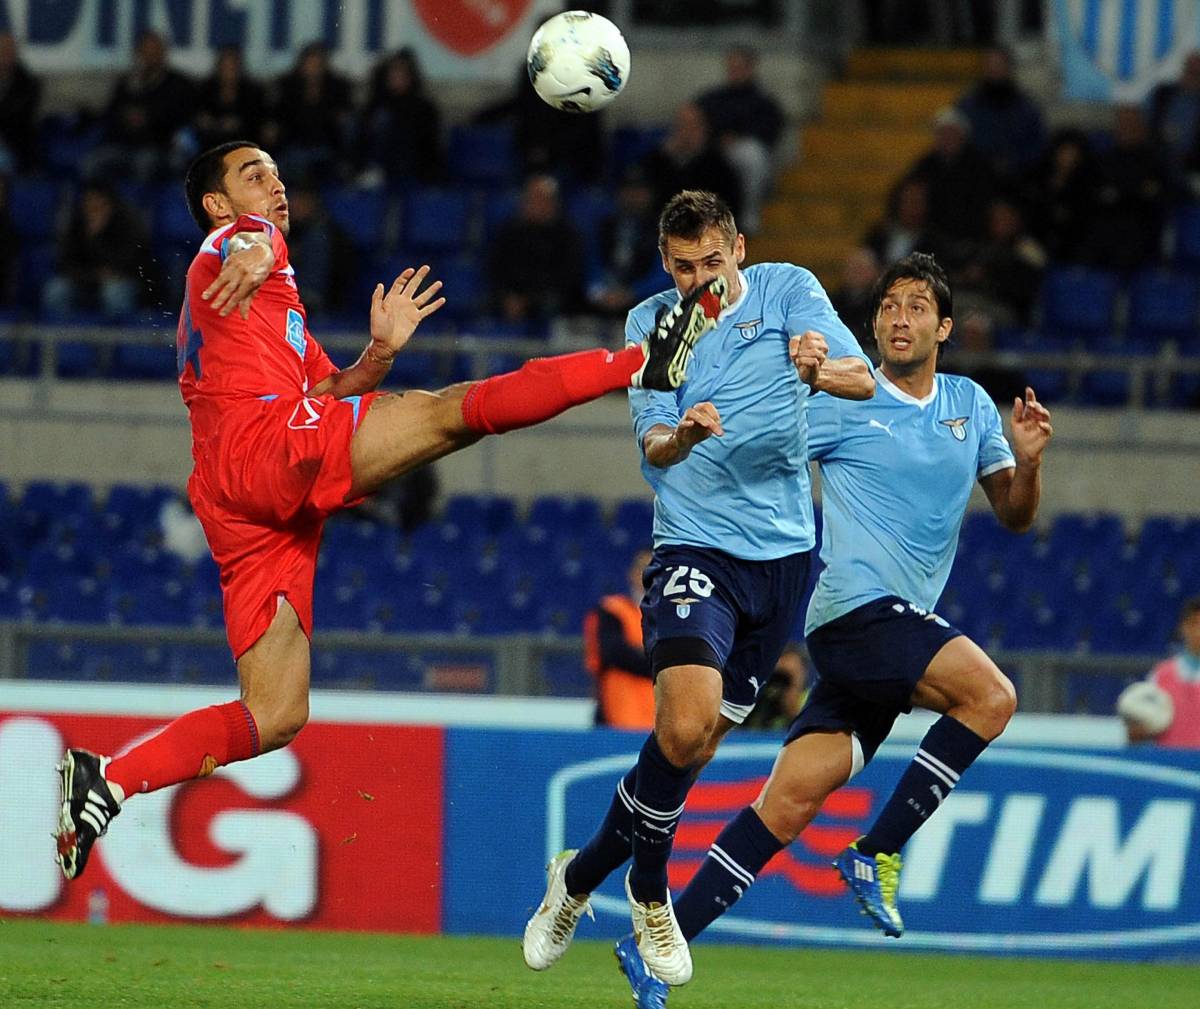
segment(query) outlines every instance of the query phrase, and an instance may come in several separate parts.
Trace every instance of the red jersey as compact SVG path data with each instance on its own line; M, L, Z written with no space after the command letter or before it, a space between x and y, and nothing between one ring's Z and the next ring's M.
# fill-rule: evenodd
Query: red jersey
M225 412L243 401L301 396L338 370L307 329L305 310L299 296L284 237L276 226L258 215L244 215L235 222L215 230L206 237L189 268L177 337L177 359L182 396L189 411L193 442L193 460L198 460ZM276 257L268 279L255 294L246 320L236 308L223 319L201 295L216 277L226 256L229 236L241 231L267 233Z

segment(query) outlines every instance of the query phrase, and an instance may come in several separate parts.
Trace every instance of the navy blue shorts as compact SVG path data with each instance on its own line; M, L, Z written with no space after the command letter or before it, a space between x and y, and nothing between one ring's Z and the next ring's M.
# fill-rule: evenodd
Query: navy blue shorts
M790 729L784 745L813 730L850 731L859 739L865 761L869 760L890 731L896 717L911 710L911 696L930 663L945 644L963 634L944 619L898 597L889 595L872 601L815 629L805 640L818 679Z
M791 639L807 582L811 553L804 552L768 561L741 560L714 549L669 545L657 549L642 578L646 591L641 607L645 647L655 671L683 664L709 665L721 671L723 682L721 714L739 724L752 709L761 687L765 685L784 647Z

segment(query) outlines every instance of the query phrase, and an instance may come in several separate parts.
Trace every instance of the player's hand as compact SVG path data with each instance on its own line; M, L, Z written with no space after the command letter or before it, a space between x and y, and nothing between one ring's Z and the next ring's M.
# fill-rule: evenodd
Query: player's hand
M213 309L222 317L226 317L237 307L243 319L248 318L253 296L270 275L275 259L274 250L269 244L256 242L249 247L230 254L225 260L218 275L202 294L202 299L211 302Z
M724 434L718 410L711 402L704 401L687 408L675 431L675 440L680 449L686 453L701 442L712 436L720 436Z
M1012 420L1013 449L1018 463L1029 465L1040 464L1042 454L1053 435L1049 411L1037 400L1032 386L1025 389L1025 398L1016 397L1013 404Z
M372 299L370 314L371 353L374 358L389 360L405 346L421 321L442 307L447 299L443 297L433 298L442 287L442 281L436 281L420 290L431 269L427 264L418 269L406 268L395 280L386 293L383 284L377 284Z
M793 364L797 369L800 379L812 387L817 380L820 370L828 355L829 348L824 336L818 332L810 330L799 336L792 336L789 342L789 356Z

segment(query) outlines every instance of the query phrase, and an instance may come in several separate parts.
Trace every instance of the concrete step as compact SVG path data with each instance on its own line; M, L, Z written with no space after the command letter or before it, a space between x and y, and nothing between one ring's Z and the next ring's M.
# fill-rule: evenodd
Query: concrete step
M893 80L958 81L965 83L977 78L981 70L983 55L982 50L966 49L875 48L859 48L851 53L846 65L846 77L850 79Z
M883 200L847 199L841 196L801 197L784 195L773 200L764 208L763 219L764 231L786 231L828 234L847 230L857 235L882 214Z
M839 197L851 201L868 201L873 204L886 195L899 176L894 168L847 166L838 171L828 170L828 166L799 165L786 171L780 178L777 188L778 195L818 197Z
M851 166L889 169L897 176L929 149L931 142L929 131L908 126L848 126L834 123L818 122L807 127L802 136L802 162L840 172Z
M825 89L822 101L822 119L826 124L911 126L926 130L936 111L955 102L964 90L957 84L851 80L830 83Z

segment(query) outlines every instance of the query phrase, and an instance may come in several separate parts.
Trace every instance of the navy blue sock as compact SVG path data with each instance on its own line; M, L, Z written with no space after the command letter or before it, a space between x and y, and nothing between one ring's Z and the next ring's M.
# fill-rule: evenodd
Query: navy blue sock
M636 789L633 798L633 865L629 880L634 898L642 903L665 901L667 894L667 867L678 822L682 813L687 794L695 778L692 768L674 766L662 752L655 735L651 733L641 751L637 767Z
M689 942L713 921L727 911L742 896L765 866L785 846L769 830L752 807L746 807L721 831L696 874L674 904L675 913L685 939Z
M637 778L636 764L618 783L612 802L600 826L567 867L564 882L568 893L575 896L591 893L617 868L630 858L632 850L632 798Z
M858 849L866 855L898 853L913 834L936 810L953 789L960 777L986 747L987 742L962 723L945 714L929 730L922 741L913 762L907 768L880 814L866 835L858 844Z

